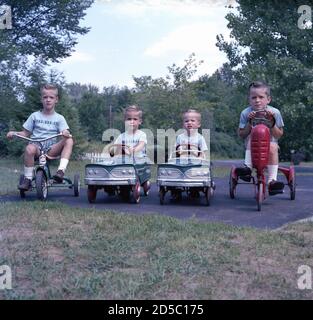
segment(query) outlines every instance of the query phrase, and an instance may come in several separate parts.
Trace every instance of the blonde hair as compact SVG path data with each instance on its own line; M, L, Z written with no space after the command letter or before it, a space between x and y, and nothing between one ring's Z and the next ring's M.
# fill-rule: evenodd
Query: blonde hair
M42 86L40 90L41 94L43 93L43 90L53 90L55 91L57 96L58 96L58 87L56 85L52 84L46 84Z
M201 113L194 109L188 109L188 110L184 112L182 116L183 120L185 119L186 114L191 113L193 113L197 115L197 118L200 123L201 121Z
M134 112L138 113L139 118L142 119L142 110L136 105L131 105L127 107L124 111L124 119L126 119L128 113L129 114L130 112Z
M256 88L260 88L265 89L267 97L271 95L271 91L270 87L267 83L260 81L255 81L253 82L249 85L249 94L250 94L251 89Z

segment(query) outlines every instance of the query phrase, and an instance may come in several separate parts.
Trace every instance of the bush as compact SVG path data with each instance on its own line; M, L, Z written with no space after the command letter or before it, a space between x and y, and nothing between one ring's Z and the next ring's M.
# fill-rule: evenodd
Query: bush
M224 157L235 158L242 158L244 153L244 143L233 137L226 134L222 132L213 132L211 136L211 149L210 151L214 153Z

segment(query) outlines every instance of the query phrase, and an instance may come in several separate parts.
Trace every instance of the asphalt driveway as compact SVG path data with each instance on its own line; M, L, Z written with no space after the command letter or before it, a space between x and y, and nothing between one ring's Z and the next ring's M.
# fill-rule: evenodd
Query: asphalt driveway
M226 223L238 226L248 226L252 227L274 229L280 227L284 224L311 217L313 217L313 167L296 167L297 181L296 200L290 201L289 187L285 185L285 193L274 196L267 197L262 206L262 212L257 211L253 185L239 185L235 199L230 199L228 189L228 178L216 178L215 181L217 187L213 198L209 207L204 206L203 195L198 199L190 199L184 196L181 202L178 203L171 200L169 194L167 194L165 205L160 205L157 186L153 183L150 193L147 197L142 196L139 204L134 204L124 203L116 196L110 197L106 195L102 189L98 191L96 203L92 204L88 204L86 188L82 187L80 197L74 198L72 190L50 190L49 195L49 201L59 201L74 207L89 208L93 207L102 210L108 209L129 214L157 214L175 217L181 219L187 219L194 218L200 221L205 222L212 221ZM1 196L0 201L24 201L17 195ZM36 200L35 192L27 194L26 202ZM218 162L220 166L230 166L230 161Z

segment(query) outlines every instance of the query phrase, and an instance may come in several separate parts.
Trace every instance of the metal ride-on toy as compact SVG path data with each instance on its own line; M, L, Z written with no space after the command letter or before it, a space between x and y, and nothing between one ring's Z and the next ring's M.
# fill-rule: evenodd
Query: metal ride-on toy
M238 184L253 184L255 187L255 196L257 203L257 207L258 211L261 211L262 202L266 199L266 185L264 172L268 164L270 145L270 121L266 118L267 112L263 110L256 113L256 117L252 120L251 141L251 154L253 167L256 171L256 177L252 176L245 177L247 182L245 183L238 182L239 176L237 176L235 166L232 166L230 174L229 187L230 198L235 199L236 189ZM279 166L278 170L283 173L287 181L288 182L284 184L289 186L290 190L290 199L294 201L296 190L296 179L294 165L287 167Z
M109 196L118 195L125 201L129 201L133 203L139 203L140 199L141 187L143 187L144 195L148 195L150 189L151 167L151 163L147 157L137 157L133 154L126 155L125 150L131 148L124 144L114 144L110 146L109 151L110 156L98 159L96 163L88 164L85 167L85 183L88 187L87 193L88 201L91 203L95 202L98 190L103 189ZM121 148L122 155L114 155L114 148Z
M54 158L49 156L46 151L44 147L43 142L50 140L54 138L62 136L61 134L54 135L44 139L33 139L29 138L16 134L14 136L30 142L36 142L39 148L40 154L38 158L35 158L34 172L30 191L35 189L39 200L46 200L48 196L48 192L49 188L68 188L73 189L75 198L79 196L80 188L80 176L77 172L74 176L73 182L69 177L64 177L62 183L57 183L53 178L50 171L49 164L49 160L59 159L59 157ZM19 190L21 198L25 198L27 191L23 190ZM23 181L24 175L20 176L19 184Z
M205 199L205 205L210 206L210 200L214 193L215 187L211 174L211 165L210 161L204 159L199 156L204 152L199 150L198 146L191 144L180 144L182 145L177 145L176 150L172 153L170 158L167 163L165 163L158 165L157 176L157 184L159 187L159 192L160 204L163 205L165 201L165 196L168 191L170 191L175 200L182 200L182 192L186 192L188 196L196 198L200 197L200 192L204 193ZM179 150L180 147L187 149L184 150ZM186 155L186 157L182 157L182 155Z

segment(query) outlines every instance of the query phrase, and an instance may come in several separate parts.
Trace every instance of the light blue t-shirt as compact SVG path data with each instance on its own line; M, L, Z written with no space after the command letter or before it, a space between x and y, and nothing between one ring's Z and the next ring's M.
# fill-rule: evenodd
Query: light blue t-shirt
M145 157L146 153L146 148L147 140L146 133L140 130L137 130L134 135L127 132L125 132L119 135L115 142L115 144L123 144L127 145L131 147L135 147L139 142L143 142L145 143L145 147L143 149L136 153L136 157Z
M240 116L239 127L241 129L245 128L245 127L249 120L248 116L250 112L254 111L252 107L250 106L249 106L242 111ZM268 105L266 108L266 110L268 110L273 111L275 120L276 121L275 125L279 128L281 128L285 125L284 124L280 111L276 108L272 107ZM278 142L278 139L274 138L275 137L271 136L271 141L274 142Z
M31 132L31 139L43 139L59 133L69 128L68 124L63 116L56 112L50 115L46 115L41 110L36 112L32 113L23 125L23 128L30 132ZM55 143L56 139L52 142Z
M181 133L183 134L178 135L176 141L176 147L179 145L187 144L196 145L199 149L201 151L207 151L208 149L206 142L203 136L199 133L194 134L190 136L189 136L185 133Z

